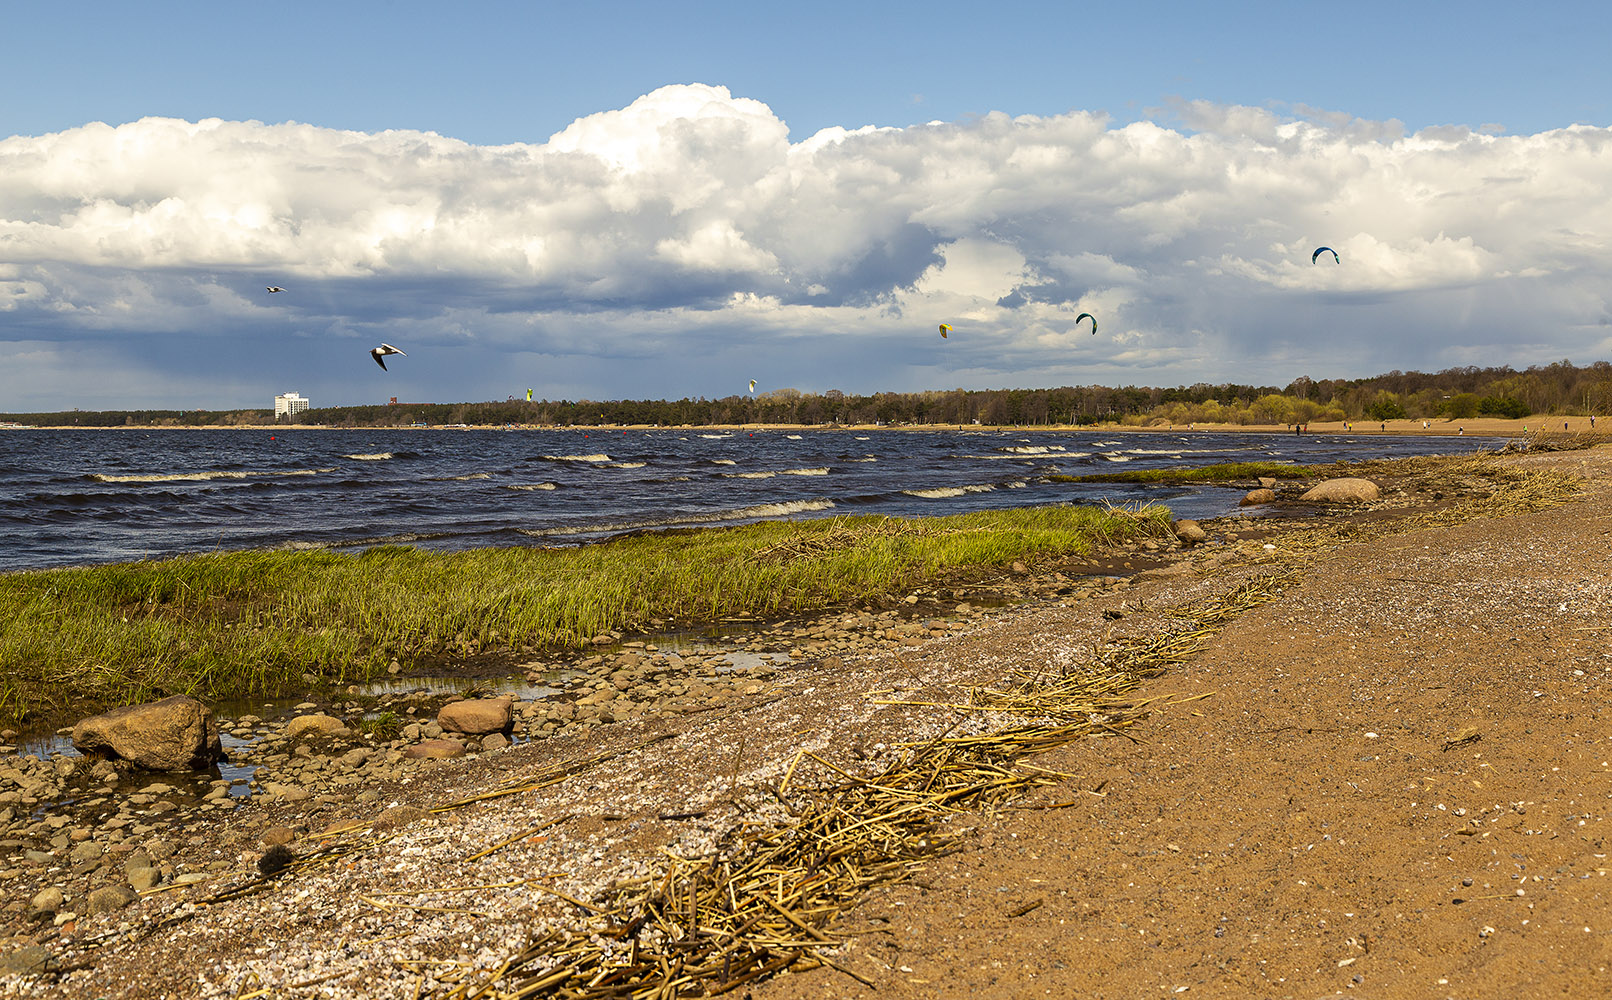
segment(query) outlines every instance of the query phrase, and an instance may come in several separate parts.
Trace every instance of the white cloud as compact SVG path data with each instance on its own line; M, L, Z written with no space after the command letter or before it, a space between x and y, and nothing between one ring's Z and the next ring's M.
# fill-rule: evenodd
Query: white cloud
M426 132L353 133L300 124L157 119L0 140L0 303L10 339L141 338L158 353L173 335L214 340L241 335L337 343L404 334L464 351L461 384L502 375L500 352L643 359L652 372L598 368L621 383L579 386L571 395L630 395L667 374L654 358L726 336L800 354L791 364L833 366L805 353L851 336L890 346L962 317L972 331L931 360L859 364L842 388L900 388L889 377L933 377L936 368L1025 385L1059 380L1262 381L1464 363L1525 322L1542 358L1507 353L1492 360L1526 364L1601 349L1612 246L1612 130L1584 126L1519 137L1440 127L1406 135L1400 125L1299 108L1304 117L1196 103L1172 109L1186 131L1147 121L1117 127L1085 111L1047 118L990 114L968 122L824 131L796 143L767 105L709 85L657 89L624 108L583 117L542 144L480 147ZM1067 334L1078 311L1099 313L1102 334L1080 341L1077 369ZM1310 264L1312 248L1336 247L1343 262ZM269 300L264 284L289 288Z

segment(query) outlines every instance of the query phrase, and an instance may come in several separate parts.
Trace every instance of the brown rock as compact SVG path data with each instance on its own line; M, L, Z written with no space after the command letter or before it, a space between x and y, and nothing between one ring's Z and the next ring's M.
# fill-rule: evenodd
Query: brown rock
M1174 523L1174 533L1177 539L1189 546L1208 540L1208 534L1197 521L1189 519L1183 519Z
M471 735L483 735L508 730L513 724L512 696L505 696L497 698L466 700L446 705L438 712L437 722L445 732L456 732Z
M1377 486L1368 479L1350 477L1325 480L1302 495L1301 500L1323 502L1368 502L1378 499L1380 492Z
M85 902L85 910L90 914L110 913L121 909L133 902L137 898L137 894L130 886L114 884L92 890L87 896Z
M412 759L439 759L463 756L466 752L463 744L455 740L443 739L427 739L408 747L404 752L404 757Z
M1248 492L1239 502L1239 506L1261 505L1274 502L1276 498L1274 491L1267 488L1260 488Z
M103 714L82 720L75 725L72 737L73 746L86 755L99 755L120 758L151 770L194 770L206 768L224 756L218 727L210 711L199 701L186 695L176 695L152 703L118 708Z
M295 717L288 722L285 729L286 737L292 738L306 734L326 736L344 735L350 732L341 720L324 714L315 714Z

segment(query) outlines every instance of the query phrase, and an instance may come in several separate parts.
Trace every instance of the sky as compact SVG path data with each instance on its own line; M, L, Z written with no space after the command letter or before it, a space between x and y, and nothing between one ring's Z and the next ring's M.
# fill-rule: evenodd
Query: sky
M1591 364L1612 351L1612 59L1612 6L1584 4L839 3L470 3L166 4L9 4L0 51L0 410L268 407L277 392L299 391L316 405L506 399L710 398L782 388L867 392L1074 385L1265 384L1477 365ZM367 352L382 341L406 351L381 370Z

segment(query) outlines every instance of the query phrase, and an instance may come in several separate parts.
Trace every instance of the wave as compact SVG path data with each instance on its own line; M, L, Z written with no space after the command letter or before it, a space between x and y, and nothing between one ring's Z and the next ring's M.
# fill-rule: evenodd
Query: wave
M89 475L90 479L105 482L130 483L142 483L228 479L232 480L262 477L310 476L336 471L334 467L318 469L273 471L269 470L241 471L237 470L214 470L189 473L116 475L95 473Z
M866 441L871 439L866 436L858 436L854 439L860 441Z
M873 456L865 456L867 457L846 459L847 462L866 463L876 462L877 458Z
M577 462L602 463L611 461L610 456L602 453L587 454L549 455L540 455L541 460L560 462L572 461Z
M483 480L492 478L491 474L483 472L445 477L431 477L431 481L458 481Z
M788 434L790 435L785 435L786 439L791 440L802 440L802 436L795 434Z
M1126 449L1127 454L1138 455L1161 455L1175 457L1192 454L1219 454L1225 449Z
M782 470L781 474L785 475L804 476L824 476L829 475L830 471L828 467L809 467L805 468L801 468Z
M998 450L1017 455L1040 455L1055 452L1063 452L1067 449L1062 446L1049 446L1028 445L1024 446L1004 446Z
M531 491L538 490L545 491L558 489L557 484L550 482L545 482L534 484L505 484L501 488L513 490Z
M1131 456L1117 453L1104 453L1099 456L1110 462L1127 462L1132 460Z
M972 493L978 493L994 491L996 486L988 484L978 484L959 487L942 487L926 489L902 490L901 494L928 499L937 499L957 497Z
M731 510L694 513L631 521L569 526L544 529L515 529L518 533L531 537L551 537L577 535L612 534L624 532L696 524L708 524L729 521L773 518L834 508L836 503L825 498L809 500L775 502L744 507Z
M709 459L708 461L713 464L720 465L734 466L738 464L735 460L727 459Z
M774 471L749 471L751 472L720 473L719 476L723 478L766 479L775 477L778 473Z
M624 469L634 469L646 467L647 462L608 462L602 464L606 467Z
M731 438L732 434L703 434L699 435L702 439L715 440L719 440Z
M396 456L391 452L379 452L375 453L366 453L344 454L342 457L352 460L359 461L381 461L393 459Z

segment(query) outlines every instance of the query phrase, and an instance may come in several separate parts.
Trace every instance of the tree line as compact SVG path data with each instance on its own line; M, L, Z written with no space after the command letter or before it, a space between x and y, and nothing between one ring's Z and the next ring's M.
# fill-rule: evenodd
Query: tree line
M1463 419L1484 415L1524 417L1534 414L1586 415L1612 412L1612 365L1604 361L1581 367L1566 361L1526 369L1462 367L1431 373L1397 371L1358 380L1299 378L1285 386L1198 383L1174 388L1078 386L1038 389L955 390L858 395L832 390L819 394L784 388L761 394L670 400L508 400L467 403L413 403L313 408L279 422L332 427L391 427L456 425L595 426L604 424L673 426L723 424L1049 425L1230 423L1252 425L1287 425L1340 420ZM0 420L31 425L99 427L129 426L186 427L274 424L271 409L235 410L119 410L0 414Z

